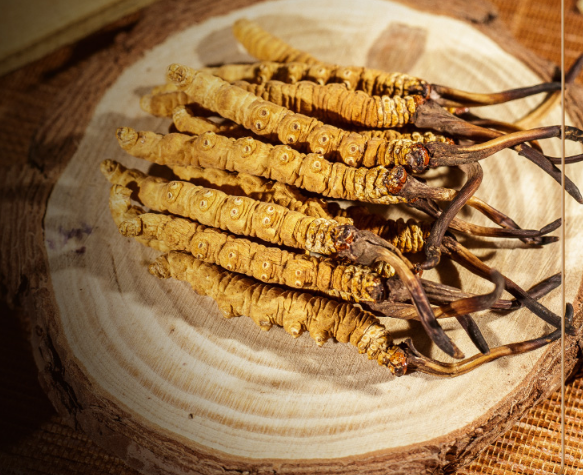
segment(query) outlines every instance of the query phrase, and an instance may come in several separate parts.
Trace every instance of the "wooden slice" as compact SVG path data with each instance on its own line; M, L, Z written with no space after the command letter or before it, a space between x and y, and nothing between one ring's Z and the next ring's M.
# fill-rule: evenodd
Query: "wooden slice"
M524 355L500 360L453 380L414 373L397 379L347 345L330 343L319 349L306 334L296 340L277 327L264 334L247 318L224 320L214 302L193 293L183 282L158 280L147 273L147 265L159 254L119 235L106 206L110 187L98 170L101 160L111 158L146 171L150 166L121 152L113 135L118 126L165 132L170 121L147 116L139 107L139 96L164 80L165 67L173 61L195 66L251 59L237 46L229 28L241 16L256 19L264 28L323 60L343 64L364 64L389 70L394 62L431 82L483 92L534 84L549 77L550 66L509 41L501 26L485 14L473 24L389 1L336 1L292 0L248 5L203 2L193 5L157 4L147 10L141 23L124 42L90 64L81 83L60 98L60 105L38 136L33 160L44 170L47 184L55 183L48 203L40 201L34 211L44 217L44 248L31 247L26 257L38 263L36 279L31 287L29 308L37 311L34 339L42 383L57 408L101 445L145 473L223 473L228 470L258 473L373 472L414 474L451 469L468 462L533 404L559 386L559 344ZM560 187L531 164L506 151L484 162L485 180L477 195L516 219L524 228L539 228L560 216ZM507 240L464 240L485 261L526 288L560 270L558 244L535 249ZM508 315L486 312L477 319L491 346L538 337L551 329L524 309ZM582 252L576 235L583 222L581 207L568 198L566 299L579 305ZM490 291L491 285L447 262L440 271L426 275L478 292ZM397 341L411 336L423 352L444 359L415 324L386 320ZM484 110L483 114L514 121L539 102L539 97ZM446 321L443 326L468 356L476 351L455 322ZM460 176L437 170L432 183L460 184ZM579 336L567 339L567 368L574 366ZM561 314L559 291L540 301ZM582 183L583 164L569 167L570 176ZM559 143L549 142L544 151L560 156ZM573 104L583 104L581 91L575 88L570 97ZM558 107L544 123L561 123ZM486 225L487 221L473 212L465 218ZM571 110L569 119L581 126L581 116ZM469 11L454 1L450 13ZM581 147L569 146L568 153L581 153ZM414 56L400 47L410 42ZM579 329L583 315L578 312L574 321ZM480 1L473 14L485 11ZM536 73L519 60L529 60Z

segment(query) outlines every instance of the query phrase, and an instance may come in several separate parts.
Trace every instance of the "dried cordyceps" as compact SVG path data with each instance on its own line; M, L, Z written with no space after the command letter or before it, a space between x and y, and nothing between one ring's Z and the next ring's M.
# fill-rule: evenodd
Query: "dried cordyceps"
M377 70L361 67L347 66L349 67L320 63L263 61L258 63L248 64L232 64L211 68L204 68L204 70L229 82L242 81L258 84L263 84L268 81L275 80L292 84L304 80L310 81L322 85L336 83L340 83L350 90L360 90L372 95L402 96L418 94L427 97L428 87L426 82L406 74L400 73L388 73Z
M293 84L289 84L278 81L269 81L264 84L253 84L243 81L237 81L234 85L254 94L259 97L287 108L293 111L314 117L327 122L340 122L362 127L377 128L393 128L415 123L415 115L418 108L426 101L420 96L372 96L361 91L353 91L348 89L342 84L335 84L321 85L308 81L301 81Z
M161 279L171 277L188 282L198 294L212 297L227 318L245 315L251 318L262 330L267 331L274 325L280 326L295 338L307 331L320 347L331 337L343 343L350 343L359 349L359 353L366 353L369 358L377 360L380 365L388 367L394 375L403 375L406 371L406 354L400 347L393 345L392 338L389 333L373 314L356 308L350 304L338 302L310 294L287 290L274 286L257 282L247 277L237 275L213 265L198 260L186 253L172 252L158 258L150 267L150 272Z
M357 200L383 204L405 203L420 197L426 197L450 200L456 196L456 191L443 188L430 188L410 177L402 167L387 168L383 167L367 168L359 168L349 167L341 163L331 163L316 154L303 154L285 145L274 146L249 137L236 140L209 132L196 136L181 134L173 134L163 135L152 132L137 132L132 128L122 127L117 130L118 141L121 147L130 154L162 165L206 167L215 168L252 174L292 185L336 199Z
M150 177L136 170L128 170L112 160L105 160L101 165L101 170L111 183L126 186L131 183L138 188L138 196L143 204L157 211L168 212L196 220L202 224L229 231L239 235L256 237L270 243L302 249L324 255L336 254L335 236L343 234L342 230L344 226L333 220L309 217L274 204L263 203L244 197L231 197L217 190L208 189L185 182L176 181L170 182L163 179ZM384 262L393 268L407 287L418 310L421 321L435 343L444 351L451 356L463 359L463 354L445 333L435 318L428 300L418 278L412 272L413 266L401 253L390 244L383 240L384 246L383 251L376 260Z
M233 25L233 32L235 36L250 54L260 60L285 63L296 62L320 66L322 75L332 71L343 70L345 78L338 77L339 81L343 83L350 89L360 89L370 94L379 95L413 95L418 94L426 98L430 97L443 105L451 107L488 105L497 104L545 92L550 92L560 90L561 85L559 81L495 93L485 94L473 93L438 85L431 85L422 79L399 73L388 73L366 68L343 68L325 63L304 52L294 48L275 36L265 31L255 23L246 19L240 19Z
M246 196L262 202L274 203L310 216L337 220L342 223L352 223L352 219L335 215L328 208L328 203L320 198L309 197L302 193L300 189L296 187L245 173L233 173L218 169L187 166L171 166L172 170L180 179L198 185L218 189L231 195L240 196Z
M151 177L136 170L128 170L112 160L105 160L101 166L101 171L112 183L125 186L134 182L138 189L140 201L149 208L161 212L168 212L195 220L205 225L229 231L239 235L255 237L267 242L303 249L321 254L328 255L336 252L329 234L334 227L340 225L336 221L320 218L309 217L274 204L264 203L245 197L232 197L220 191L197 186L190 183L179 181L169 182L163 179Z
M220 125L205 117L197 116L191 108L193 104L177 106L172 113L173 124L179 132L199 135L205 132L211 132L237 138L250 135L250 131L239 125L229 120L224 120ZM424 144L434 142L454 143L452 139L429 131L419 131L415 130L408 132L403 132L392 129L374 129L357 128L345 131L348 133L353 132L368 139L369 140L373 138L385 141L390 142L386 147L391 147L396 150L387 152L392 155L400 157L404 154L397 149L399 147L407 146L410 142ZM403 165L410 165L407 163L400 163Z
M120 233L124 236L138 238L143 244L165 251L185 251L206 262L216 264L226 269L253 277L263 282L282 285L298 289L318 291L350 301L375 301L384 299L386 291L384 282L378 274L363 266L342 264L333 259L298 254L275 247L268 247L176 216L156 213L148 213L130 204L131 189L115 184L110 191L110 209Z
M385 327L371 314L346 303L340 303L309 294L292 291L261 283L198 260L186 253L171 252L158 258L149 268L150 273L160 278L174 278L188 282L198 294L213 297L226 318L248 315L263 331L269 331L275 324L296 338L307 331L320 347L330 338L356 346L361 354L366 353L369 359L376 359L379 365L387 367L395 376L404 375L409 368L428 373L450 377L464 374L483 364L505 356L514 355L534 350L560 338L560 329L544 337L491 349L487 355L478 355L456 363L443 363L421 355L410 340L400 345L394 345L392 337ZM567 323L572 321L572 307L568 305L566 316Z

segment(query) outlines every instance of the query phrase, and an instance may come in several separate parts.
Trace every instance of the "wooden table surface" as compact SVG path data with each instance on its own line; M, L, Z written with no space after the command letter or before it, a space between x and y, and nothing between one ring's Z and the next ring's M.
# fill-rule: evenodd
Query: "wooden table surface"
M137 474L120 460L105 453L76 428L70 426L57 415L37 382L37 370L30 351L28 319L19 309L22 303L13 298L20 288L26 287L29 277L18 273L19 263L11 252L13 237L4 232L0 237L0 311L2 326L0 339L0 474ZM0 158L0 219L3 226L18 226L19 216L11 214L11 202L28 199L21 186L26 169L35 168L37 173L43 173L42 168L28 160L31 141L55 94L76 79L89 59L127 35L140 19L140 12L125 17L70 46L65 46L33 63L0 77L0 135L2 144ZM481 455L473 464L457 472L461 474L536 474L559 473L560 453L559 392L531 410L507 433ZM560 62L560 12L557 0L517 1L493 0L503 21L518 40L541 56L556 63ZM567 386L567 474L583 473L583 372L579 372ZM568 67L583 50L583 17L576 8L576 0L567 0L566 62Z

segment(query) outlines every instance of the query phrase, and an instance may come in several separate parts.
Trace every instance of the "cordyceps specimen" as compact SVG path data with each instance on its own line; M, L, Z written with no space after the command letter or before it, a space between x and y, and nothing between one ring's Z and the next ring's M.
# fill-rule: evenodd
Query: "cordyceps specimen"
M297 289L317 291L349 301L370 302L371 308L383 310L386 314L393 313L394 302L409 300L410 295L400 280L394 279L385 280L367 267L343 264L333 259L298 254L275 247L268 247L176 216L156 213L147 213L130 203L131 190L121 185L114 185L110 192L110 211L121 234L127 237L133 237L144 245L163 251L185 251L197 258L235 272L245 274L266 283L284 285ZM487 309L496 303L502 288L498 283L499 290L493 297L463 295L460 303L447 298L460 292L426 280L425 285L431 285L433 296L446 305L436 309L436 317L455 316L482 353L487 353L489 348L479 329L470 316L459 312L474 312ZM419 318L413 309L414 315L401 318Z
M409 95L419 95L424 98L430 98L445 106L453 107L489 105L497 104L541 93L560 90L560 82L553 82L496 93L486 94L472 93L438 85L433 85L422 79L400 73L390 73L362 67L343 67L322 62L310 55L294 48L275 36L265 31L255 23L246 19L239 19L233 26L234 35L251 55L262 61L281 63L295 63L285 71L285 65L275 66L267 64L252 76L262 82L269 80L274 75L278 75L277 79L293 82L305 79L321 84L341 82L350 90L361 90L372 95L402 96ZM229 73L229 81L236 80L233 76L243 71L233 68L233 72L222 70L223 75ZM248 70L243 74L249 74Z
M441 256L442 248L449 255L453 250L440 246L441 241L444 236L443 227L448 221L436 221L435 223L398 220L388 220L372 213L362 206L353 206L344 210L328 208L325 202L314 200L303 195L300 190L284 185L271 182L244 174L232 174L218 170L189 167L178 167L174 169L182 179L191 180L196 184L220 189L239 196L247 196L264 201L276 203L288 208L302 212L307 209L315 216L338 220L344 217L348 218L347 224L354 224L357 229L370 231L392 244L401 252L419 252L425 248L429 258ZM560 325L559 317L553 317L544 307L539 305L521 288L519 298L538 316L555 325ZM463 265L471 270L475 268L475 262L481 262L460 244L456 253L456 260L465 261ZM434 287L430 301L443 303L448 291L443 287L427 282ZM373 307L386 315L395 315L393 305L378 304ZM392 284L390 300L405 300L398 293L396 286ZM507 234L490 232L483 233L500 237L519 237L507 230ZM491 269L483 267L477 272L486 279L492 273ZM505 278L511 292L519 288L516 284ZM557 220L553 227L549 227L549 232L561 223ZM472 334L478 334L479 330L475 328ZM484 228L487 232L493 228ZM537 237L533 232L530 237ZM277 191L273 188L278 184ZM547 291L552 290L552 285ZM308 208L308 204L314 205ZM471 255L471 259L466 258Z
M231 195L246 196L261 201L279 204L293 211L298 211L309 216L328 218L342 223L353 224L361 230L368 230L390 242L402 252L409 253L420 252L429 234L433 222L423 221L419 222L411 219L406 222L401 218L397 220L387 219L370 212L366 207L355 205L342 210L337 203L306 195L302 190L296 187L245 173L229 172L217 169L188 166L171 166L172 170L180 179L201 186L219 189ZM555 230L560 224L559 220L541 230L527 230L485 227L466 222L454 217L449 224L450 229L473 236L528 239L540 244L536 239ZM431 215L438 218L435 212L431 209ZM555 240L545 236L550 243Z
M257 279L262 282L283 285L298 289L321 292L350 301L384 301L387 288L380 276L367 267L342 263L334 259L306 255L284 250L277 247L268 247L252 241L234 236L224 231L198 224L187 219L171 215L155 213L147 213L137 207L131 206L130 199L131 189L115 184L110 191L110 209L115 222L121 234L127 237L133 237L150 247L165 251L183 251L191 253L196 258Z
M236 171L261 176L337 199L356 200L382 204L411 203L421 198L427 198L448 201L454 200L455 207L460 207L466 203L480 211L498 224L515 223L504 215L477 198L447 188L429 187L408 174L403 167L375 167L370 169L349 167L341 163L331 163L316 154L303 154L284 145L274 146L249 137L236 140L209 132L196 137L179 133L164 135L149 132L137 132L130 128L124 127L117 130L118 142L123 149L132 155L163 165L205 167ZM440 218L444 229L448 228L450 216ZM516 233L521 237L531 235L530 230L524 234Z
M310 294L287 290L232 273L217 266L200 261L187 253L171 252L158 258L149 268L150 273L160 278L172 277L188 282L198 294L212 297L227 318L247 315L263 330L268 332L274 325L282 327L295 338L307 331L320 347L329 339L333 338L340 342L349 343L358 348L360 354L366 353L369 359L376 359L379 365L387 367L395 376L403 376L410 367L422 372L445 376L459 376L485 363L501 357L531 351L558 339L561 331L556 331L547 336L519 343L501 346L493 349L486 355L478 355L456 363L443 363L424 356L417 352L411 341L396 346L389 332L374 315L346 303L341 303ZM572 317L572 308L569 305L566 318L569 322Z
M222 192L197 186L190 183L178 181L169 182L160 178L149 177L137 170L127 170L119 164L111 160L105 160L101 166L101 170L111 183L126 186L130 184L137 188L140 201L146 206L156 211L172 213L195 220L202 224L231 232L238 235L254 237L270 243L302 249L324 255L335 255L337 251L334 238L335 230L343 227L338 221L311 217L287 209L278 205L260 202L244 197L231 197ZM460 359L464 355L447 336L435 318L428 300L418 278L412 273L413 265L393 246L383 241L385 245L382 254L375 260L384 262L394 269L408 289L414 304L418 310L421 322L433 341L445 352Z
M529 141L560 136L560 127L555 126L517 132L502 136L497 132L470 124L454 116L436 105L426 107L427 114L417 111L412 115L421 123L421 127L434 128L442 132L450 130L463 136L494 138L488 142L466 147L440 142L424 144L405 140L387 141L377 137L367 137L324 124L312 117L293 112L286 107L261 99L249 92L202 71L175 64L168 67L168 78L182 91L202 107L212 111L245 127L255 134L278 140L284 144L306 148L315 153L331 156L351 166L388 166L403 165L416 173L431 167L459 165L483 159L505 148L518 146ZM567 127L565 135L568 140L583 141L583 132L573 127ZM575 185L569 182L569 191L579 202L583 200ZM544 166L545 157L541 155L534 162L549 173L549 168ZM360 108L345 98L339 107L349 104L360 114ZM373 105L369 108L377 115L375 111L384 110L391 116L391 111ZM410 109L394 106L402 113ZM550 172L554 179L558 179L557 174ZM530 157L537 152L531 149ZM439 115L439 125L434 121Z

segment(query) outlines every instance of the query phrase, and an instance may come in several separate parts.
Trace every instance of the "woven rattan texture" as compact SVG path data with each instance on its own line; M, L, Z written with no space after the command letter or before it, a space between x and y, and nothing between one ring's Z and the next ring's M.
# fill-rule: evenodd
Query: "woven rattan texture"
M122 461L106 453L55 413L37 381L36 368L28 346L26 318L2 303L0 309L2 330L0 334L0 474L90 474L134 475L136 471L127 467ZM128 34L141 15L135 14L70 47L65 47L35 63L0 78L0 141L2 148L0 168L5 186L0 188L0 218L8 215L7 210L13 200L25 199L19 193L17 184L23 179L23 164L27 161L30 142L55 94L76 79L85 62L95 53L113 43L118 35ZM504 475L560 473L560 397L558 393L531 410L510 430L468 467L457 472L466 475L483 474ZM560 62L560 13L557 0L493 0L510 31L525 45L540 55L556 63ZM567 446L566 475L583 474L583 372L579 372L567 388ZM566 61L568 67L583 50L583 15L577 13L574 0L567 0ZM0 296L10 294L10 283L0 276ZM11 245L0 233L0 247L9 250ZM18 307L19 302L9 302L12 307Z

